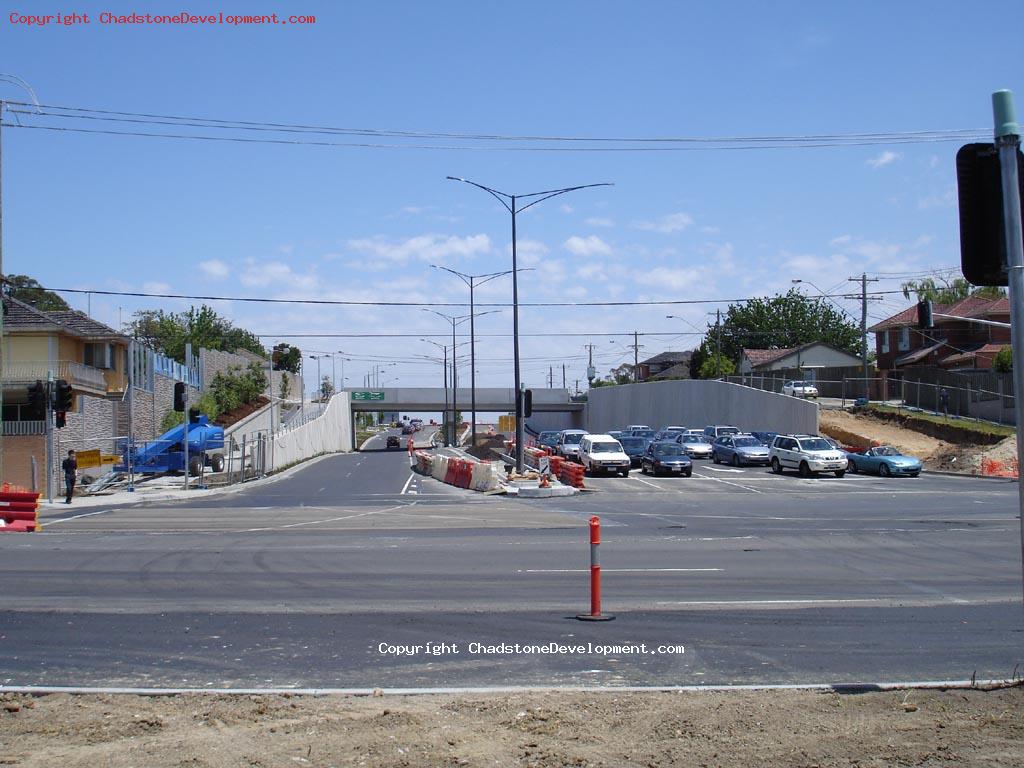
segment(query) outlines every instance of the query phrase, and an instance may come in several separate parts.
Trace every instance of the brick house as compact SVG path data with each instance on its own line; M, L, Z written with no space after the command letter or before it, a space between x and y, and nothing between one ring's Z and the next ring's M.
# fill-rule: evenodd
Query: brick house
M67 380L75 394L74 409L67 413L67 424L61 435L97 435L107 439L97 448L113 449L117 404L122 400L128 385L129 337L76 311L43 312L10 296L2 296L4 329L2 359L3 406L2 410L3 450L3 480L27 487L42 487L45 474L45 421L32 419L28 409L28 386L39 380L46 381L51 372L54 378Z
M741 374L758 373L773 371L797 371L808 369L807 378L814 378L813 370L825 368L847 368L856 369L861 366L860 358L826 343L815 341L795 347L768 349L743 349L737 372Z
M934 366L948 370L991 370L996 355L1001 348L1010 344L1010 328L970 322L971 319L1010 323L1010 312L1008 299L1004 297L996 299L970 297L950 305L934 304L934 329L917 329L917 306L912 306L870 327L869 332L874 333L879 376L884 380L899 380L907 368L914 366Z
M692 351L676 352L669 351L661 353L638 363L638 381L659 380L673 378L689 378L689 367Z

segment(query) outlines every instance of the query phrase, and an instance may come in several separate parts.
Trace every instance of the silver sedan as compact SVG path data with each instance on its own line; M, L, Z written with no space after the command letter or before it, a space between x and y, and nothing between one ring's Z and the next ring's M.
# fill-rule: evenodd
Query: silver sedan
M712 445L702 437L690 434L683 434L676 440L691 458L710 459L712 454Z

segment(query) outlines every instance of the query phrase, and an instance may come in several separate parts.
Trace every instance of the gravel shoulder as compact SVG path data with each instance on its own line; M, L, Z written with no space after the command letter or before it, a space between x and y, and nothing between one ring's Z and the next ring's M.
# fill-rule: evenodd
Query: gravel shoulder
M350 697L180 695L159 697L54 694L36 698L12 694L0 695L0 764L24 766L150 766L556 766L820 766L886 766L895 765L1020 766L1024 733L1024 689L1018 687L987 692L976 690L914 690L847 694L805 691L755 691L659 693L541 693Z

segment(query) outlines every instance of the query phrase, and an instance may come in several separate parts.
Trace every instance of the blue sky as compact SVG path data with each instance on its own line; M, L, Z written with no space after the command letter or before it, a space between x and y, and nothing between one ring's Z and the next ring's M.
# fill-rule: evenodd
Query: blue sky
M593 342L599 373L632 358L632 337L598 334L643 332L641 356L695 347L719 300L772 295L801 278L828 292L854 290L846 278L867 271L880 291L898 290L903 275L959 265L954 156L961 141L813 148L647 152L572 152L330 147L114 136L8 127L3 128L4 272L29 274L50 287L302 299L467 302L466 286L430 263L477 274L510 269L510 217L487 194L444 178L459 175L515 194L604 181L616 186L584 190L540 204L519 219L521 302L708 301L676 306L521 308L522 331L596 334L588 336L523 337L524 381L542 387L550 366L585 384L586 344ZM1019 39L1024 6L1009 3L986 17L958 2L797 3L569 2L291 2L195 3L190 12L315 14L316 24L262 27L102 25L98 12L179 13L181 3L24 3L0 17L0 70L27 80L43 105L268 123L502 135L673 137L793 136L973 129L991 135L990 93L1008 87L1023 101ZM418 338L451 330L444 320L415 308L281 305L217 302L214 306L244 328L318 352L344 351L348 384L361 385L368 370L386 362L385 383L414 386L439 382L438 350ZM478 385L511 386L511 310L478 318ZM66 294L72 304L115 326L138 308L184 309L189 301ZM10 15L59 12L89 13L90 25L40 27L11 22ZM21 115L22 124L153 131L151 126ZM478 302L509 303L512 283L506 276L477 289ZM412 333L410 338L288 338L287 333ZM902 296L887 294L868 308L873 321L906 306ZM0 82L0 98L26 101L19 87ZM859 318L859 301L837 300Z

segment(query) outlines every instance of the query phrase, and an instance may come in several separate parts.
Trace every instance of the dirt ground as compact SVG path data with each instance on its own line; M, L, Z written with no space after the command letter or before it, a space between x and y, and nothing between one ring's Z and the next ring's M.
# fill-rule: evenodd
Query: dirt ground
M1010 467L1016 456L1016 440L1012 437L990 446L950 443L897 425L891 422L839 410L821 410L819 424L822 432L834 437L845 444L853 444L844 439L844 435L858 435L869 441L896 446L901 452L923 459L925 469L961 472L967 474L1002 474L992 468Z
M1024 688L987 692L972 690L879 692L848 694L803 691L646 693L542 693L361 697L331 696L319 697L186 695L162 697L50 695L36 698L7 694L0 703L0 765L109 767L262 766L623 766L821 766L1021 766L1024 759Z

